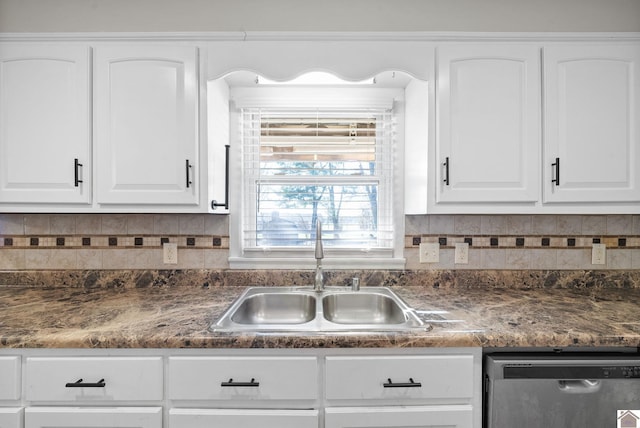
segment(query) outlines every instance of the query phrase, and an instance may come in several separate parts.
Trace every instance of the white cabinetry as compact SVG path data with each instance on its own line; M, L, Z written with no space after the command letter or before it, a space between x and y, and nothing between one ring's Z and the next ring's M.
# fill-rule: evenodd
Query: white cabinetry
M247 357L241 356L225 357L171 357L169 364L169 398L176 400L210 400L227 402L243 405L258 401L270 401L281 400L287 403L303 400L316 400L318 393L318 384L317 375L318 365L316 357Z
M554 212L573 213L638 212L634 204L640 201L640 118L637 105L640 98L640 45L636 42L599 42L557 43L549 42L541 49L533 44L513 43L488 43L440 46L437 53L436 138L430 153L432 170L429 174L430 192L427 212L474 213L545 213Z
M17 356L0 357L0 428L22 428L23 410L20 404L19 400L21 396L21 359Z
M209 428L213 427L232 428L318 428L318 410L291 410L223 409L172 409L169 414L169 428Z
M182 357L169 357L168 394L175 407L170 410L169 423L171 428L192 428L216 426L248 428L258 426L272 428L318 428L318 409L307 410L317 405L318 391L318 359L314 356L226 356ZM209 406L218 407L212 410Z
M612 44L548 46L544 48L544 121L545 125L544 168L544 202L640 202L640 44Z
M199 179L198 124L198 59L196 47L123 44L115 46L97 46L95 56L95 124L97 171L97 202L101 205L178 205L191 206L199 204Z
M89 48L83 45L39 43L2 45L0 52L0 204L89 204L91 199L91 164L90 87Z
M437 101L436 150L435 157L436 203L535 203L539 196L540 101L540 50L536 45L500 44L474 44L443 46L437 49Z
M374 400L395 403L426 402L430 399L462 399L467 400L473 397L473 385L474 367L472 355L417 355L415 356L348 356L340 357L328 356L326 360L326 396L328 400Z
M163 391L162 358L158 357L143 358L139 357L71 357L67 358L59 357L30 357L26 359L25 377L25 396L28 401L87 402L98 400L119 401L123 402L144 400L149 401L162 399Z
M9 407L5 408L0 406L0 428L20 428L24 425L22 423L24 410L20 407Z
M25 428L162 428L162 407L142 408L131 407L87 408L43 407L28 407L25 412Z
M25 428L64 427L116 428L120 427L135 428L162 428L162 407L157 405L149 405L149 401L156 403L163 399L163 358L157 357L27 357L25 367L25 399L28 405L25 411Z
M432 352L436 355L326 356L326 398L328 406L325 411L325 428L368 427L467 427L480 426L481 413L479 391L480 366L478 362L479 357L472 352L444 353Z
M21 364L20 357L16 356L7 356L5 357L0 357L0 401L15 400L19 400L21 393Z
M352 427L375 428L438 428L442 427L455 428L465 428L474 427L472 406L422 406L395 408L384 407L362 408L328 408L325 413L325 428L348 428Z
M428 348L390 349L176 349L166 350L118 349L66 350L36 349L22 350L18 356L0 352L0 428L197 428L222 427L245 428L309 428L454 427L481 428L481 348Z
M419 350L309 350L302 356L287 350L268 352L254 350L216 356L170 356L168 369L168 397L172 406L169 412L169 428L196 428L214 426L252 427L257 424L268 427L318 427L319 423L327 428L366 427L480 427L481 415L480 381L481 377L480 348L451 350L441 349Z

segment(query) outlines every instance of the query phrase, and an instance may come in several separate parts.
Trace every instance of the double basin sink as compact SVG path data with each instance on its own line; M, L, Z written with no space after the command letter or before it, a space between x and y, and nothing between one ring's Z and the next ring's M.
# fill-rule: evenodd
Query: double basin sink
M385 331L399 331L416 329L429 330L431 326L424 322L413 309L406 304L396 293L385 287L367 287L356 292L346 287L326 287L321 291L314 291L312 287L249 287L210 328L215 332L304 332L315 333Z

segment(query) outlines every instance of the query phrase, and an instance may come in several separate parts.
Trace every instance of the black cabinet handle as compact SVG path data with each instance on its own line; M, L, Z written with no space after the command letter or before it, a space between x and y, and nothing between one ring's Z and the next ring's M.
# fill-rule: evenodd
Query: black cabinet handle
M387 383L384 383L383 386L385 388L399 388L416 387L418 388L422 387L421 383L419 382L414 382L413 378L410 378L408 383L393 383L391 379L389 378Z
M223 382L221 383L221 387L259 387L259 382L255 382L255 378L251 378L250 382L234 382L232 378L231 380L230 378L228 382Z
M445 177L443 181L445 184L446 185L448 186L450 182L449 171L450 173L450 162L449 157L446 157L444 162L443 165L445 168Z
M185 166L186 174L186 188L189 188L192 183L192 182L190 178L190 169L192 168L192 164L191 166L188 159L186 161L186 168Z
M79 168L84 166L82 165L84 164L79 163L79 161L76 157L74 160L74 183L75 187L79 187L79 183L83 183L83 180L80 179L79 172Z
M211 200L211 207L214 211L218 207L224 207L225 209L229 209L229 165L230 145L225 145L225 199L223 203L219 203L215 200Z
M555 163L552 163L552 167L555 167L555 177L556 178L552 179L552 183L555 183L556 187L560 185L560 160L558 156L555 160Z
M83 379L80 379L75 382L71 383L66 383L65 387L70 388L91 387L99 387L101 388L106 386L104 379L100 379L98 382L92 383L83 382Z

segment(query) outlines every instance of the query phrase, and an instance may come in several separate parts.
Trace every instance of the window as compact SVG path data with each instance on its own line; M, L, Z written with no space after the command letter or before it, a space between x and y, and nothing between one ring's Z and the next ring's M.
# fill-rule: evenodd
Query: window
M357 248L390 248L393 244L389 209L393 130L390 111L348 111L316 110L310 111L246 109L243 113L245 152L245 204L249 208L244 225L244 248L281 247L307 247L313 244L316 220L322 221L324 244L328 247Z
M339 258L347 256L373 260L395 258L398 238L395 234L394 183L397 124L393 97L384 102L339 103L336 107L330 102L311 103L307 98L304 103L293 102L285 97L274 102L251 102L238 108L238 140L242 148L241 158L242 198L241 218L238 223L241 258L290 260L297 258L313 259L316 221L321 221L325 256Z

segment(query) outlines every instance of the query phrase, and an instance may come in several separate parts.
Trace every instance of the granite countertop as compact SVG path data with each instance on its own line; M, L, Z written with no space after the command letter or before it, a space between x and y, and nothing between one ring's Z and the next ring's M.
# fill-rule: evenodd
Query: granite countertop
M633 288L471 288L412 286L393 286L394 290L410 305L417 309L443 311L444 322L433 322L433 330L407 333L289 334L241 334L211 333L207 328L245 288L241 287L165 286L140 288L13 287L2 286L0 293L0 347L9 348L248 348L431 347L587 347L640 346L640 290Z

